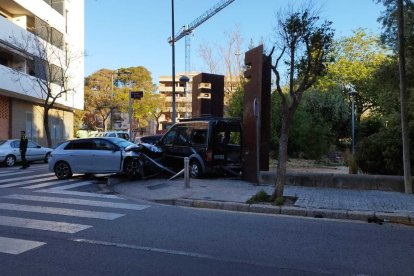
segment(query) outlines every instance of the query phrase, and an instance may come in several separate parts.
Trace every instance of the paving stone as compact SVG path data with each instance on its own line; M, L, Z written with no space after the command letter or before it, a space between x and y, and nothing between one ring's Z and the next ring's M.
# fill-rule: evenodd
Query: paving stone
M347 211L348 219L354 220L358 220L367 221L368 218L374 216L374 212L370 211Z
M303 208L293 207L287 206L283 206L281 209L281 214L285 215L300 216L306 216L307 214L307 210Z
M387 220L390 222L401 223L406 223L410 222L410 220L408 214L398 213L391 213L379 212L375 212L375 216L380 219Z
M183 199L179 199L175 200L175 205L180 206L189 207L193 207L193 200Z
M261 213L278 214L280 214L281 210L281 208L277 206L273 206L261 204L252 204L249 206L249 210L250 212Z
M223 209L226 210L235 211L239 211L248 212L249 210L249 205L247 204L232 202L224 202L222 206Z
M199 200L195 200L193 203L193 207L202 208L218 209L222 209L223 205L223 203L221 202L211 201Z

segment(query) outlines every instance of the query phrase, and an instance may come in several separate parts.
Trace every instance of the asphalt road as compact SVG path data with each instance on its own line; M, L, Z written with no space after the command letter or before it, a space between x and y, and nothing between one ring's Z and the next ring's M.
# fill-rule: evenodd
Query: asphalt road
M132 201L100 193L95 180L77 177L71 182L59 182L48 175L45 165L39 163L31 166L26 173L14 168L0 167L0 253L1 275L319 275L323 274L348 275L412 275L414 268L414 228L400 225L386 224L382 225L359 222L327 220L196 209L162 205L141 201Z

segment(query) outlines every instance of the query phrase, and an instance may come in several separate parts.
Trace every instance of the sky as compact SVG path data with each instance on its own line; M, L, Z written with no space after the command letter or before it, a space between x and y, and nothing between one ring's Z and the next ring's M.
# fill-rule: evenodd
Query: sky
M171 0L85 0L85 77L103 68L114 70L123 67L143 66L151 72L153 79L153 83L158 83L159 76L172 75L172 50L168 40L172 33L171 16ZM373 0L236 0L195 29L194 33L191 38L191 70L208 72L205 64L199 54L200 45L208 44L214 49L223 45L226 39L225 32L233 32L238 25L243 42L242 49L246 50L251 41L258 45L261 40L265 42L265 47L270 49L274 42L274 30L276 26L276 14L290 6L300 7L300 3L310 3L319 8L321 18L332 21L336 38L352 35L352 32L358 28L363 28L372 33L380 33L381 27L377 20L384 8L381 4L375 4ZM221 0L174 0L175 34L184 25L189 24ZM185 71L185 38L177 42L175 47L176 59L176 73Z

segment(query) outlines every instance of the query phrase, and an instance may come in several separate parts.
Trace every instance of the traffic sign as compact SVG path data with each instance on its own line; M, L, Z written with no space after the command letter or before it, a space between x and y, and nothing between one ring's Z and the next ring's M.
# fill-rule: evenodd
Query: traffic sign
M133 99L141 99L143 96L143 91L131 91L130 93L130 97Z

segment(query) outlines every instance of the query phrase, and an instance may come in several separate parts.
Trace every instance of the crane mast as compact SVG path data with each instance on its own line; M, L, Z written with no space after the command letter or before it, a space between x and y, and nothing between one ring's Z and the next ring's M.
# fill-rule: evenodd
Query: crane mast
M171 44L176 42L185 36L185 70L187 74L190 70L190 38L189 36L195 28L196 28L213 16L230 4L236 0L222 0L214 6L205 12L189 24L182 27L180 31L173 37L168 38L168 42Z

